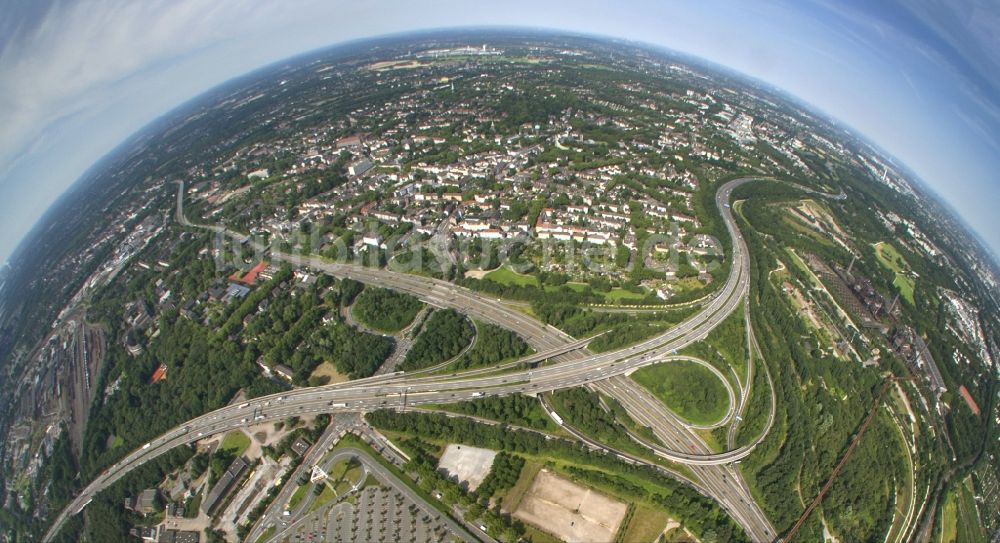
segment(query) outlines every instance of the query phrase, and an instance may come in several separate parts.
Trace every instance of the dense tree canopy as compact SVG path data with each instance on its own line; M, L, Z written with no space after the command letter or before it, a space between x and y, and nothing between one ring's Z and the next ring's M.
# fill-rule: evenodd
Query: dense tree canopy
M424 329L417 338L401 365L401 369L408 371L422 368L446 361L458 355L473 340L474 328L467 318L453 309L447 309L434 312L424 325Z
M352 308L353 315L361 323L373 329L387 333L393 333L401 330L411 323L423 304L413 296L388 289L373 287L367 287L357 297Z

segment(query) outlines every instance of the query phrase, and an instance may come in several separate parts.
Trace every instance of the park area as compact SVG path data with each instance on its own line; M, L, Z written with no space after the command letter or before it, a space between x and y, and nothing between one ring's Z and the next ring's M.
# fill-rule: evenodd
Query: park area
M506 266L502 266L483 274L482 278L502 285L526 287L540 287L538 279L535 275L521 274ZM605 303L612 304L635 302L643 300L648 293L644 291L635 292L619 287L614 287L610 291L604 292L593 290L595 294L604 295ZM562 285L578 292L584 292L589 287L587 283L570 281ZM563 286L545 285L545 290L551 292L558 292Z
M988 539L981 525L975 501L971 478L967 478L948 492L942 511L940 543L986 543Z
M908 264L893 246L885 241L874 244L877 259L881 265L895 273L894 285L899 291L901 296L912 305L914 303L913 294L915 286L915 281L910 271Z
M235 430L226 434L221 442L220 449L229 451L235 456L239 456L243 454L251 444L250 438L241 430Z
M530 286L538 287L538 282L536 277L532 275L527 275L518 273L506 266L501 266L485 274L484 279L490 280L503 285Z
M584 542L600 542L613 541L626 514L628 507L625 503L611 499L590 489L580 486L543 469L538 474L513 515L516 518L533 525L557 537L563 541Z
M722 381L711 371L698 363L685 360L676 360L652 365L640 369L631 374L631 378L648 390L679 416L694 424L707 425L718 422L725 416L729 406L728 392Z

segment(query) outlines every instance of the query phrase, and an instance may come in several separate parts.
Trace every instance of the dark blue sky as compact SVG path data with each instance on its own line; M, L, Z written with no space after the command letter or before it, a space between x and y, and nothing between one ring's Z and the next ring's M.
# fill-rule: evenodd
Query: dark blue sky
M545 27L621 37L663 46L713 61L777 86L852 127L910 167L999 253L1000 249L1000 182L994 173L1000 171L1000 3L981 0L928 1L792 0L749 2L738 0L701 0L599 2L591 0L543 2L515 0L496 10L492 4L454 0L349 2L310 0L263 2L244 0L92 0L70 1L13 0L0 15L0 228L0 262L5 259L46 208L90 165L143 125L197 94L242 73L295 54L342 41L392 32L472 25L503 25Z

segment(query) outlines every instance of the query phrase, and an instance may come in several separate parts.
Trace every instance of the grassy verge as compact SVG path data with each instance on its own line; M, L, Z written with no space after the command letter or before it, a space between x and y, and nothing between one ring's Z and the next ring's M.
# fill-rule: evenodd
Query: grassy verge
M651 542L656 540L663 531L668 521L669 517L665 512L659 509L643 505L637 505L629 523L625 528L621 540L623 543L640 542Z
M538 286L538 282L536 277L532 275L526 275L517 273L505 265L487 273L484 278L495 282L504 285L531 286Z
M324 484L323 490L313 501L310 505L308 511L310 513L327 504L337 496L337 492L328 484Z
M541 462L533 461L527 461L525 464L515 485L508 490L503 498L503 508L508 511L515 511L537 475L543 465Z
M310 486L308 483L303 485L299 485L295 492L294 492L289 500L288 505L288 510L294 509L301 501L304 497L306 492Z
M958 487L956 495L957 519L956 541L964 543L986 543L987 538L977 512L971 478L967 477Z
M277 530L276 526L271 526L264 530L264 531L260 537L258 538L256 543L262 543L267 540L271 538Z

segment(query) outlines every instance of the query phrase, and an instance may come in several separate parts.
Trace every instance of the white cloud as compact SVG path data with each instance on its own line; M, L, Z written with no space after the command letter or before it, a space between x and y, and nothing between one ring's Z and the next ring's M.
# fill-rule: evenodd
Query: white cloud
M94 91L157 65L228 39L244 29L274 15L276 4L261 4L239 0L157 0L136 2L128 0L87 0L66 5L56 4L32 29L21 27L0 55L0 174L9 169L13 161L49 127L61 119L77 114L92 106L99 93Z

